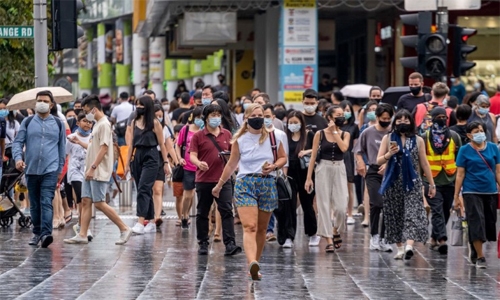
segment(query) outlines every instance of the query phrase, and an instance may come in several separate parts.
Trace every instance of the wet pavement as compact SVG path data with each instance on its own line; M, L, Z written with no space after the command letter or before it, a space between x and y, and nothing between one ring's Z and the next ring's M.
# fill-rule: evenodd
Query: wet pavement
M0 230L0 279L2 291L0 299L239 299L500 299L500 270L496 252L496 243L487 244L486 257L489 269L478 270L466 260L467 247L451 247L448 256L443 256L422 245L416 245L416 255L409 261L394 261L394 253L379 253L369 251L369 230L361 227L360 220L354 225L350 225L343 237L344 243L341 249L332 255L324 252L326 244L323 240L319 247L308 247L308 240L303 231L301 216L299 216L299 229L293 249L283 249L275 242L266 245L261 263L263 281L253 283L248 280L244 253L231 257L223 257L224 247L222 243L211 244L210 254L206 256L197 256L197 245L194 225L187 232L175 226L176 219L172 199L167 197L167 215L159 233L132 237L125 246L117 246L113 243L120 237L116 226L99 213L91 225L95 240L87 245L69 245L62 243L63 239L74 235L72 228L74 220L62 230L54 230L54 243L47 249L33 248L27 245L32 233L16 224ZM121 208L120 213L131 227L134 223L132 208ZM236 229L238 244L242 243L242 228L238 225Z

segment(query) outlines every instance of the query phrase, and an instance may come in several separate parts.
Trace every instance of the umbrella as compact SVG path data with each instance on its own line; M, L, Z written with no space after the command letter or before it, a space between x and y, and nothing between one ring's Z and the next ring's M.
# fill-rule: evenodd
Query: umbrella
M347 85L343 87L340 91L345 97L354 98L368 98L370 90L372 87L371 85L361 84L353 84L351 85Z
M64 103L73 101L74 99L73 95L65 89L61 87L39 87L37 88L31 89L17 94L12 97L9 102L7 106L7 110L18 110L31 108L35 107L36 100L36 96L38 92L47 90L51 92L53 96L56 103Z
M396 106L397 103L399 99L402 95L410 93L410 89L409 86L401 86L397 87L390 87L385 90L383 96L381 100L382 103L387 103L393 105L391 106Z

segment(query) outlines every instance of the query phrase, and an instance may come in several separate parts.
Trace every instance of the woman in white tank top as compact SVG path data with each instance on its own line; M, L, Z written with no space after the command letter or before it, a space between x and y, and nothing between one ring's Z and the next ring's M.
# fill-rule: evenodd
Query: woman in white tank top
M262 105L252 103L245 111L243 125L233 138L230 158L224 170L218 183L211 193L218 199L221 188L239 166L239 169L234 190L237 209L244 229L244 247L249 267L249 275L252 280L261 280L259 261L264 247L267 226L272 213L278 206L278 199L275 180L275 171L283 167L287 161L287 157L283 145L277 141L277 161L274 160L269 134L263 125L264 121Z

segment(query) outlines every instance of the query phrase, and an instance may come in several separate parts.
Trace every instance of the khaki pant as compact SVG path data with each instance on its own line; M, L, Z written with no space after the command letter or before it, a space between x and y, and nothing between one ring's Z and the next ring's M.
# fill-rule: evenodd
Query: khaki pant
M332 208L334 212L335 224L339 232L342 232L345 228L345 222L348 200L347 175L343 161L337 161L321 160L315 171L316 180L315 184L316 194L316 199L318 210L318 228L317 235L324 237L332 237L333 233L332 223L330 218Z

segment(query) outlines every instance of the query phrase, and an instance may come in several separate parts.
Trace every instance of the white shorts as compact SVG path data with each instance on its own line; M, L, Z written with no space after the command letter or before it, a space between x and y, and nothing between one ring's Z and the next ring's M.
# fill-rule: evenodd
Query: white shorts
M85 198L90 198L94 203L99 202L104 202L106 199L106 194L108 190L109 184L109 182L90 180L91 181L84 180L82 184L82 199Z

